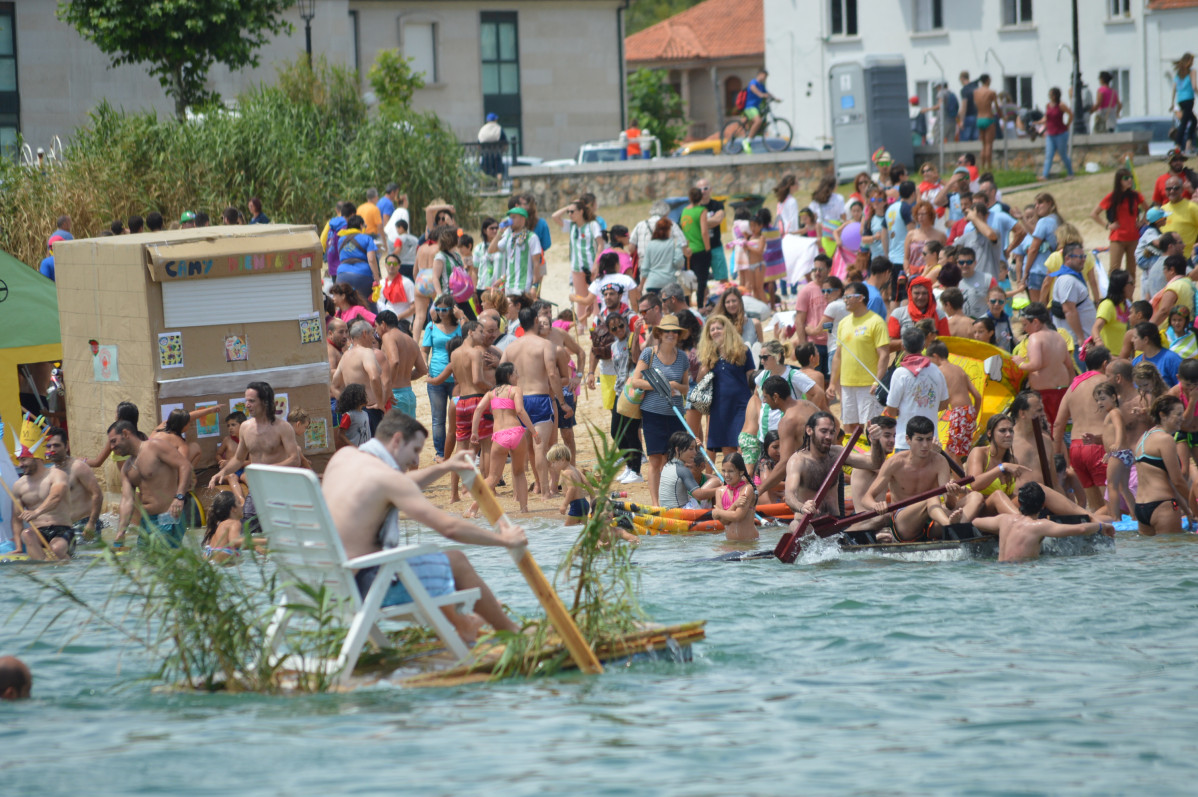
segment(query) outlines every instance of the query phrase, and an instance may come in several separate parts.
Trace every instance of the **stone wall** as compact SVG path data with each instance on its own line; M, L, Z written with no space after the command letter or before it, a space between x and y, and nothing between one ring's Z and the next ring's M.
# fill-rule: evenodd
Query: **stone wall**
M823 175L832 173L832 150L749 155L668 157L652 161L627 161L560 168L518 167L511 170L513 192L536 195L541 212L545 216L583 192L595 193L602 208L683 195L701 177L709 180L716 195L743 193L769 194L781 176L792 172L798 178L803 192L808 194ZM1075 172L1082 172L1087 161L1097 162L1102 168L1117 168L1128 153L1139 159L1147 158L1148 132L1078 136L1073 157ZM1007 168L1022 170L1040 170L1043 164L1044 142L1010 141ZM945 167L950 173L960 152L979 152L977 142L945 144ZM911 171L924 162L937 162L939 155L937 147L919 147ZM1004 169L1002 141L995 142L995 166Z

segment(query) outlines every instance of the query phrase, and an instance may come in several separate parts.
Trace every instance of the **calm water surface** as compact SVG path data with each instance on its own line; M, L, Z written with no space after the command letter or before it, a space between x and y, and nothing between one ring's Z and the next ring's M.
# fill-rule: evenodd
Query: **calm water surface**
M406 690L384 685L346 695L291 698L153 693L139 678L152 668L143 655L96 628L73 640L57 629L39 638L40 621L22 629L33 587L9 568L0 570L0 652L17 652L35 669L35 700L0 705L0 793L5 794L622 794L1194 794L1198 767L1195 611L1198 603L1198 539L1159 540L1119 534L1118 549L1015 566L929 554L921 562L859 557L827 549L805 552L797 567L770 560L741 563L700 561L727 549L717 538L648 538L638 552L645 609L659 622L708 619L707 640L696 647L693 664L639 663L591 679L578 676L442 690ZM491 549L470 555L503 600L530 614L536 603L507 555ZM574 534L539 520L529 526L535 554L548 571ZM59 573L89 598L105 595L110 576L77 566Z

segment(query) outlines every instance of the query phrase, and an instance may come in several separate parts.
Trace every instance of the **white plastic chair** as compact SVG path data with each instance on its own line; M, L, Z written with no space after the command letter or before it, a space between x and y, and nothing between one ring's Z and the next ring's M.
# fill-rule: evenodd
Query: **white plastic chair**
M325 587L339 608L340 619L349 629L337 659L291 659L297 669L335 674L337 683L344 684L351 676L367 637L380 648L388 644L378 625L380 620L407 620L431 627L459 662L469 657L469 649L441 609L446 606L463 606L469 611L481 595L478 588L459 591L432 598L407 561L411 557L434 553L439 549L431 545L402 546L347 560L340 538L334 526L315 474L308 470L278 466L250 465L245 471L261 525L268 539L270 556L283 572L286 583L267 633L266 656L276 655L293 610L288 605L311 603L310 598L297 586ZM412 603L382 607L382 599L396 575L413 598ZM360 596L353 574L358 569L378 565L380 570L366 596Z

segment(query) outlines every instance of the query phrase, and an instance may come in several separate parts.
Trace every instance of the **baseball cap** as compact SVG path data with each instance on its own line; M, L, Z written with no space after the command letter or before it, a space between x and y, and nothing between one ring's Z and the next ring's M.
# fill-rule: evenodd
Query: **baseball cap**
M52 235L48 240L48 248L52 249L54 244L67 239L60 235Z
M1146 219L1149 224L1155 223L1165 218L1167 214L1162 208L1154 207L1148 210L1146 214Z
M190 211L184 211L180 218L180 223L187 223L194 222L196 217L194 212Z
M498 121L499 116L495 113L488 113L485 118L487 122L494 122Z
M1181 160L1185 161L1186 157L1179 148L1174 148L1169 150L1166 156L1166 161Z
M968 168L963 166L959 166L954 169L953 174L959 174L957 173L964 174L970 177L970 172Z

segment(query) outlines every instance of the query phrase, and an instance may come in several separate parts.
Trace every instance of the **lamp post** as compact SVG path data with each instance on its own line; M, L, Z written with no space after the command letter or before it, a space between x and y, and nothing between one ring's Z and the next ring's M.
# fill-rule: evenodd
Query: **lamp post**
M306 52L309 66L311 67L312 63L312 45L311 22L315 15L315 8L316 0L299 0L297 2L299 13L305 24L306 48Z
M938 172L942 177L944 173L944 136L945 128L944 95L947 90L947 79L943 68L937 57L929 50L924 53L923 61L925 65L929 59L935 63L940 73L942 87L935 98L939 107L938 114L936 136L938 140L938 157L939 161Z

